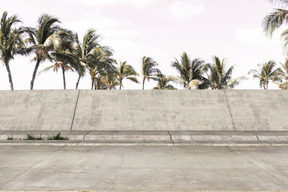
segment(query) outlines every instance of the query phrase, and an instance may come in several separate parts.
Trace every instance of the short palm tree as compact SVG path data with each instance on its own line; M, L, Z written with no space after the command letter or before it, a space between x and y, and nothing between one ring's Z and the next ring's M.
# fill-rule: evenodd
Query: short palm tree
M156 75L162 72L155 66L158 66L157 62L152 59L152 58L144 56L142 59L142 77L143 75L142 84L142 90L144 90L144 86L146 78L149 82L150 79L154 80L158 80L157 79Z
M154 87L154 89L161 90L176 90L176 89L172 84L171 86L170 82L175 82L178 80L175 77L171 76L167 76L160 73L158 74L157 75L157 82L158 82L156 87Z
M36 62L34 70L32 75L32 79L30 85L30 90L33 90L34 84L35 79L37 71L41 62L45 61L47 59L52 60L52 59L49 53L53 50L59 37L53 34L61 28L55 24L61 22L56 18L46 14L42 14L44 15L41 15L38 21L38 25L36 28L30 27L26 27L26 31L28 35L28 37L25 41L31 45L31 46L27 48L28 53L29 52L34 52L35 56L34 59Z
M207 77L204 81L207 83L212 90L219 89L229 89L233 88L237 85L243 80L247 78L243 77L240 77L232 79L232 73L234 69L234 66L229 67L226 71L226 66L225 59L220 60L218 57L215 56L214 55L212 64L206 64L204 68L205 73L206 71Z
M275 82L281 82L281 75L283 72L280 68L276 68L276 62L271 60L267 62L262 64L258 64L259 70L253 69L248 72L248 74L253 74L254 79L255 78L258 78L260 83L260 88L268 89L268 85L270 81Z
M15 24L21 22L16 15L8 17L8 13L7 12L3 12L0 25L0 59L3 63L6 68L8 75L11 90L14 90L14 88L11 71L10 68L10 61L13 59L16 54L21 54L25 53L23 51L25 46L21 36L22 32L23 34L23 29L21 28L13 28Z
M116 75L116 73L114 74L109 74L101 77L101 81L107 86L103 86L103 88L105 88L109 90L115 90L117 86L121 85L120 84L118 80L117 80L115 75Z
M207 84L206 86L203 82L203 73L202 69L205 63L206 62L198 58L191 60L189 56L188 56L186 52L184 52L181 56L181 57L180 61L176 59L172 62L172 67L175 68L180 75L179 79L180 79L181 84L186 88L188 89L191 81L195 82L195 80L199 80L197 81L201 83L199 83L198 86L200 89L207 88Z
M127 79L133 82L138 83L139 83L137 76L139 76L139 75L131 65L127 64L127 62L121 62L121 60L117 68L116 78L118 79L120 87L119 88L120 91L123 86L124 88L123 84L123 80L126 79Z
M279 88L283 89L284 90L288 90L288 60L287 58L284 64L281 63L281 65L283 69L282 71L283 71L281 75L284 80L284 82L278 83Z

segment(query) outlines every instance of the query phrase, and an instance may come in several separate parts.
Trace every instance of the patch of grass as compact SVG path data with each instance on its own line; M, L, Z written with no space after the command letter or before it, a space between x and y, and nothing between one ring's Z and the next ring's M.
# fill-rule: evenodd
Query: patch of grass
M67 137L62 137L60 131L56 136L48 137L48 140L69 140L69 138Z
M41 134L39 137L38 137L28 134L26 135L26 139L23 140L42 140Z
M7 140L14 140L13 136L9 136L8 135Z

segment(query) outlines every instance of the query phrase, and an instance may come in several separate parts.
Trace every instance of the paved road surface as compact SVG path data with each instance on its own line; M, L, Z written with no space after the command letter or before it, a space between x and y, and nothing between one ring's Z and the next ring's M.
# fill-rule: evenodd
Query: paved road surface
M0 190L4 191L23 190L60 190L67 191L71 190L110 191L191 191L195 190L202 191L212 190L219 191L223 190L228 191L241 191L245 190L254 191L264 190L267 191L288 190L288 147L173 147L169 146L155 147L136 146L134 147L116 146L112 147L78 146L63 147L57 146L0 146Z

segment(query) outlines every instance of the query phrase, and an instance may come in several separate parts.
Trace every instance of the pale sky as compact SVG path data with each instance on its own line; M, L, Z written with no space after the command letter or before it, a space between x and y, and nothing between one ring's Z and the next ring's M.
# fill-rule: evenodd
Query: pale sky
M264 34L261 25L263 19L266 14L272 11L276 6L261 0L51 0L47 2L36 0L1 0L0 14L7 10L9 15L17 14L25 26L35 26L40 15L46 12L60 19L62 27L78 32L81 41L84 34L88 29L93 28L101 35L101 43L113 48L116 61L126 61L133 66L140 75L141 71L141 58L146 55L158 62L162 73L166 75L177 75L176 71L171 67L171 62L176 58L180 59L180 55L185 51L192 58L201 58L210 63L213 55L226 59L228 66L235 65L233 77L246 76L250 79L242 82L236 89L259 89L259 81L253 78L247 74L250 69L257 68L257 64L266 62L272 59L278 62L284 62L285 58L280 37L281 29L274 34L272 40ZM31 61L32 57L17 56L10 63L15 90L28 90L35 62ZM37 76L34 85L34 89L63 89L61 71L57 73L50 71ZM10 90L6 68L1 63L0 68L0 90ZM77 73L67 72L67 89L74 89L77 78ZM90 89L91 81L88 73L80 82L79 89ZM141 89L142 85L124 81L124 89ZM156 86L156 82L145 83L146 90ZM46 62L39 66L39 71L52 63ZM271 83L270 88L278 88Z

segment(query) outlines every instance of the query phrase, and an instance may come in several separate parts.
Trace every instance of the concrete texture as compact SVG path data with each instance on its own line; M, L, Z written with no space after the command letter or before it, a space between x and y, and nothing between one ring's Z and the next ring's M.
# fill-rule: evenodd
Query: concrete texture
M282 131L288 131L288 123L287 119L288 113L288 92L280 90L267 91L259 90L237 90L215 91L210 90L196 91L179 90L177 91L164 91L154 90L144 91L140 90L136 91L128 90L115 91L61 90L53 91L0 91L0 131L25 131L29 130L50 131L71 131L69 130L81 131L85 130L90 131L170 131Z
M73 130L159 130L211 130L215 131L220 130L234 130L232 121L224 92L222 91L189 91L185 90L179 91L142 91L123 90L119 91L81 91L80 94L74 121L73 126Z
M73 191L73 190L86 191L288 191L288 186L287 182L288 178L287 163L288 165L288 147L64 147L40 146L36 147L18 146L0 146L0 190L5 191L13 190L30 191L42 191L46 190Z
M57 90L48 90L46 91L0 91L0 130L66 130L70 130L73 119L77 99L79 90L69 90L63 91Z
M287 121L288 113L288 92L280 90L267 91L239 90L225 90L233 119L236 131L288 131L288 119Z
M213 131L215 132L207 131L61 131L63 132L53 131L16 131L12 132L0 132L0 145L61 145L91 145L95 146L108 145L118 146L135 145L139 146L143 145L156 146L162 145L163 146L177 146L181 145L198 146L271 146L275 145L288 146L288 132L278 131L273 132L269 131L263 132L245 131L238 132L226 131ZM68 138L68 141L52 141L47 139L52 136L56 136L59 132L61 137ZM27 134L37 137L41 137L43 140L27 140ZM14 139L9 141L8 137Z

